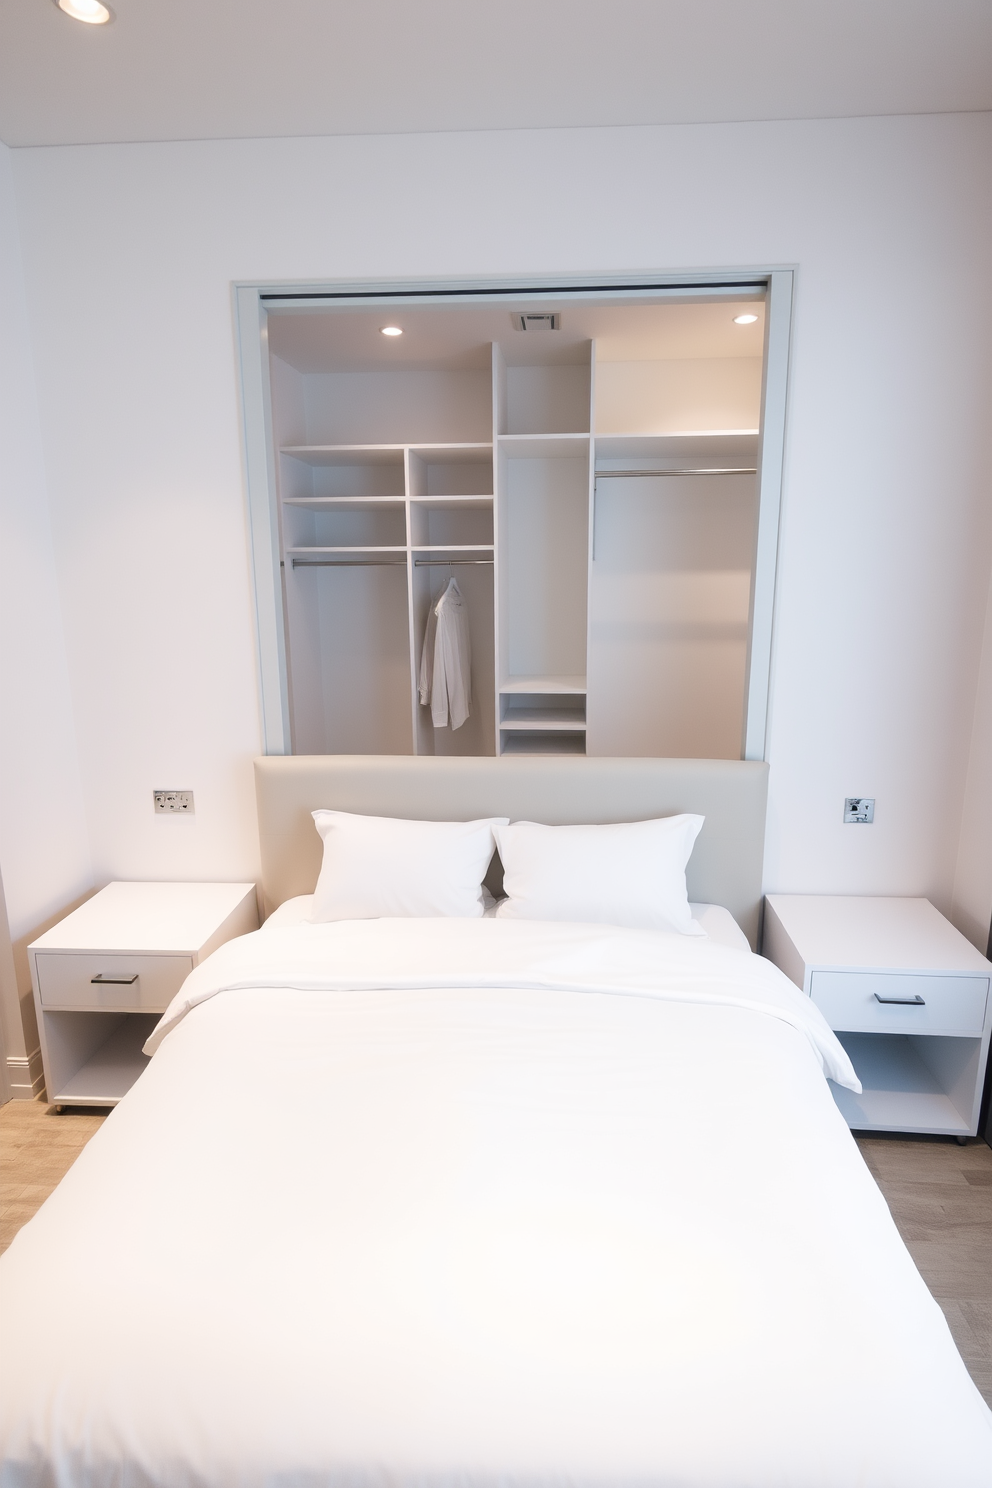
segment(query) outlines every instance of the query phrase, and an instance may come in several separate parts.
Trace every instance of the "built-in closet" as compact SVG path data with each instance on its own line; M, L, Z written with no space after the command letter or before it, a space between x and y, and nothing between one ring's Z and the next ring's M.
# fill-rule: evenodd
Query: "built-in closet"
M265 427L267 501L279 569L278 663L292 751L302 753L658 755L735 758L743 754L758 570L763 391L766 385L766 287L756 283L731 292L580 299L490 297L334 303L282 298L264 308L259 408ZM435 727L417 684L429 613L453 576L467 604L472 658L471 716L459 729Z

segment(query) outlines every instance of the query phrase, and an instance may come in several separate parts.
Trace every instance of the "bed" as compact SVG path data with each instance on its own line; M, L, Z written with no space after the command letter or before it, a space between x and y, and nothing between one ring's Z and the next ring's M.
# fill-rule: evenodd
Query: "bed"
M826 1078L853 1079L843 1051L809 1000L749 948L758 930L765 768L732 762L325 759L259 760L257 774L265 926L218 951L195 970L154 1034L152 1063L0 1262L5 1349L0 1380L0 1486L78 1488L424 1488L617 1484L649 1488L984 1488L992 1482L992 1416L973 1384L831 1097ZM317 807L457 822L488 814L550 822L630 822L695 810L707 818L687 871L694 935L563 921L423 918L310 923L307 915L321 856L308 812Z

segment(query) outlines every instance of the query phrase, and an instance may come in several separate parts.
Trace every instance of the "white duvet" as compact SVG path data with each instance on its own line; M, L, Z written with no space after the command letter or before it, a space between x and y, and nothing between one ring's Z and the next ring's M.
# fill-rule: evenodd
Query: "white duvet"
M846 1056L812 1004L766 961L703 939L588 927L487 920L366 922L268 929L225 946L193 973L156 1032L151 1065L0 1262L0 1310L5 1340L0 1388L0 1484L80 1488L496 1488L615 1484L649 1488L988 1488L992 1481L992 1417L972 1383L832 1100L823 1074L852 1083Z

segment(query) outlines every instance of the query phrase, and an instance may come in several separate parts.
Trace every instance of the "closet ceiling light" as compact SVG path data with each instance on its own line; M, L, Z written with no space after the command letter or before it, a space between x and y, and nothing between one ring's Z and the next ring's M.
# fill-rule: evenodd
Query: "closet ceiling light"
M71 17L88 24L98 25L105 24L113 20L113 12L98 0L53 0L58 8Z
M759 317L755 314L751 313L744 313L734 317L734 323L740 325L746 325L755 323Z
M403 334L402 328L390 325L381 328L381 334L388 337L397 337Z

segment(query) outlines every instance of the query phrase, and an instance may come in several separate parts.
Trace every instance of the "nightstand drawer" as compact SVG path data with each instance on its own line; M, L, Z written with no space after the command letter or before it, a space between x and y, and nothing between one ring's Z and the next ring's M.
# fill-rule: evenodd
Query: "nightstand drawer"
M36 970L40 1002L45 1009L163 1012L193 968L191 956L36 952Z
M826 971L816 970L811 975L811 996L833 1029L843 1031L936 1034L982 1036L989 985L989 978L905 973Z

